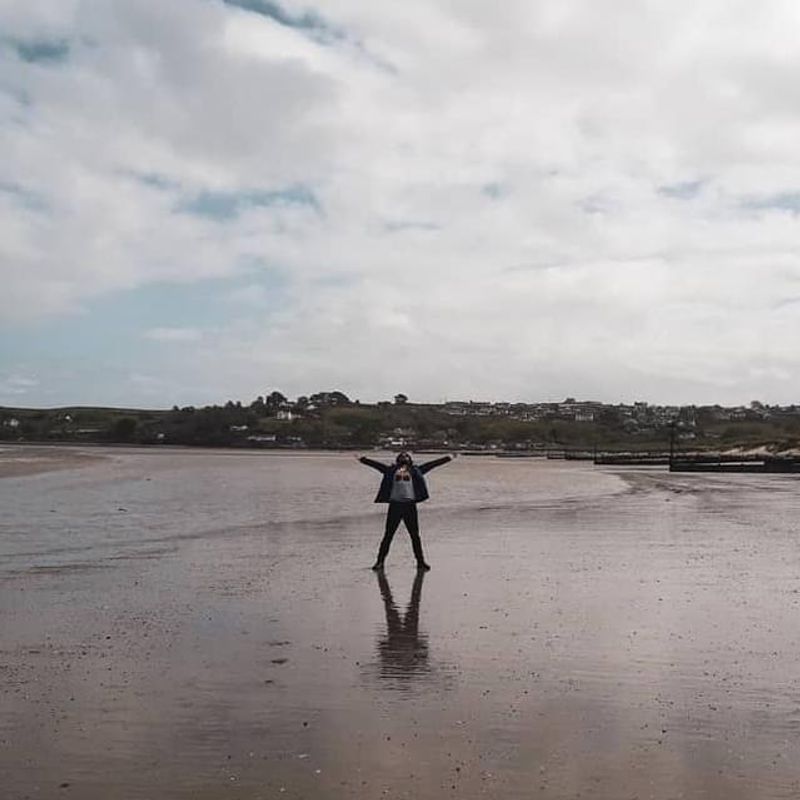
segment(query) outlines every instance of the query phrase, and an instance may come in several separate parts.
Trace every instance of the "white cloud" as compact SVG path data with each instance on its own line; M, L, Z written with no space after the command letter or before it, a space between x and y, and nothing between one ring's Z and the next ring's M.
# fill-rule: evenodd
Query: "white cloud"
M0 403L8 403L12 404L21 400L39 385L39 379L27 375L13 374L7 374L4 376L0 374Z
M264 286L253 284L240 287L229 292L227 296L228 301L233 304L247 308L262 309L268 307L271 302L271 294Z
M792 346L800 331L792 300L800 296L800 226L789 198L800 193L798 7L787 0L703 0L678 10L669 2L600 4L587 0L511 0L499 6L473 0L413 0L399 4L331 0L318 10L347 36L324 43L261 15L206 0L127 3L9 2L0 7L0 28L24 41L67 40L71 49L65 63L27 63L8 46L0 54L0 193L0 317L11 323L69 313L110 292L164 281L183 282L252 273L254 262L282 272L287 282L278 311L257 280L229 296L242 310L242 321L203 339L204 348L174 367L186 386L219 374L208 394L261 392L264 379L296 393L334 386L369 399L402 390L418 398L466 395L533 398L566 394L675 400L797 399L800 361ZM241 204L224 219L186 212L186 203L204 193L249 196L303 187L317 204ZM163 327L145 335L165 341L197 341L200 329ZM286 0L292 14L306 6Z
M202 337L202 332L194 328L167 328L159 327L148 330L144 333L145 338L155 341L169 343L191 343L200 341Z

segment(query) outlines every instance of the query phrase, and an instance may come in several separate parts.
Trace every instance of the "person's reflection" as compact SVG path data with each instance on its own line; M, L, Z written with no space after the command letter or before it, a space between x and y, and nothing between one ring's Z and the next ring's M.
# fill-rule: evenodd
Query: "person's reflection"
M429 672L427 635L419 633L419 617L422 589L425 573L418 570L413 584L410 600L405 615L401 616L395 604L389 584L384 572L380 571L376 574L385 609L387 633L385 637L379 638L378 643L381 676L404 680L410 680L419 675Z

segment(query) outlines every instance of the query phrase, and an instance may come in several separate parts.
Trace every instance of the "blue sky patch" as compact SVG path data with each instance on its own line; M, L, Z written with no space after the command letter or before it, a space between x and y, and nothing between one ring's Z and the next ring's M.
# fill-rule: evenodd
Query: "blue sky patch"
M142 184L150 187L162 190L173 190L178 188L178 184L162 176L155 173L138 173L132 172L127 174Z
M789 211L795 214L800 213L800 192L789 192L748 199L743 204L743 208L754 210L776 210Z
M206 191L180 203L177 208L179 212L192 214L222 221L234 219L247 210L253 208L303 206L311 208L319 213L321 209L319 202L311 190L302 185L275 191L258 190L241 192L222 192Z
M658 193L669 198L680 199L691 199L697 196L705 182L701 180L696 180L664 185L658 187Z
M504 196L507 192L503 184L496 182L491 182L484 185L481 189L482 194L492 199L498 199Z
M69 55L70 50L69 43L65 40L12 40L12 45L20 59L28 63L59 63L65 61Z
M40 195L17 184L13 183L7 183L0 181L0 194L10 195L15 202L29 210L38 211L44 211L47 207L47 203Z
M277 3L270 0L223 0L227 5L235 7L261 15L270 19L283 26L295 29L309 36L320 43L329 43L342 40L346 38L344 31L330 24L319 15L311 10L298 14L292 14Z
M44 373L53 365L97 363L98 367L123 361L133 369L146 370L148 362L165 344L146 338L147 331L159 328L189 328L195 330L214 330L256 315L260 321L272 311L285 307L287 300L287 281L282 272L262 267L234 278L208 279L189 284L153 284L100 297L88 304L84 313L50 320L34 325L0 328L1 363L25 363L28 367ZM256 309L243 307L232 298L237 290L259 286L267 302Z

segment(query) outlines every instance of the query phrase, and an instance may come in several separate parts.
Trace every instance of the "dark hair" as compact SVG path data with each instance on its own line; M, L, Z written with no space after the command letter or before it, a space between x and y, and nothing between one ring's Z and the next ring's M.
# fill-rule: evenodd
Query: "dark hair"
M410 455L407 451L401 451L396 458L396 463L399 464L403 463L407 463L409 466L413 464L413 461Z

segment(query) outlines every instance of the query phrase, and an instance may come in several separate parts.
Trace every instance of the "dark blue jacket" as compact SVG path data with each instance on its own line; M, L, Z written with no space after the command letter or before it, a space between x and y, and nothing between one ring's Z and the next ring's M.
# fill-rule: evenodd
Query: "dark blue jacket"
M431 470L452 460L451 456L445 456L420 465L412 465L410 471L413 484L416 502L422 502L429 499L429 493L423 476ZM364 457L360 457L360 462L381 472L383 477L379 490L374 502L379 503L389 503L395 474L398 468L397 464L389 465Z

